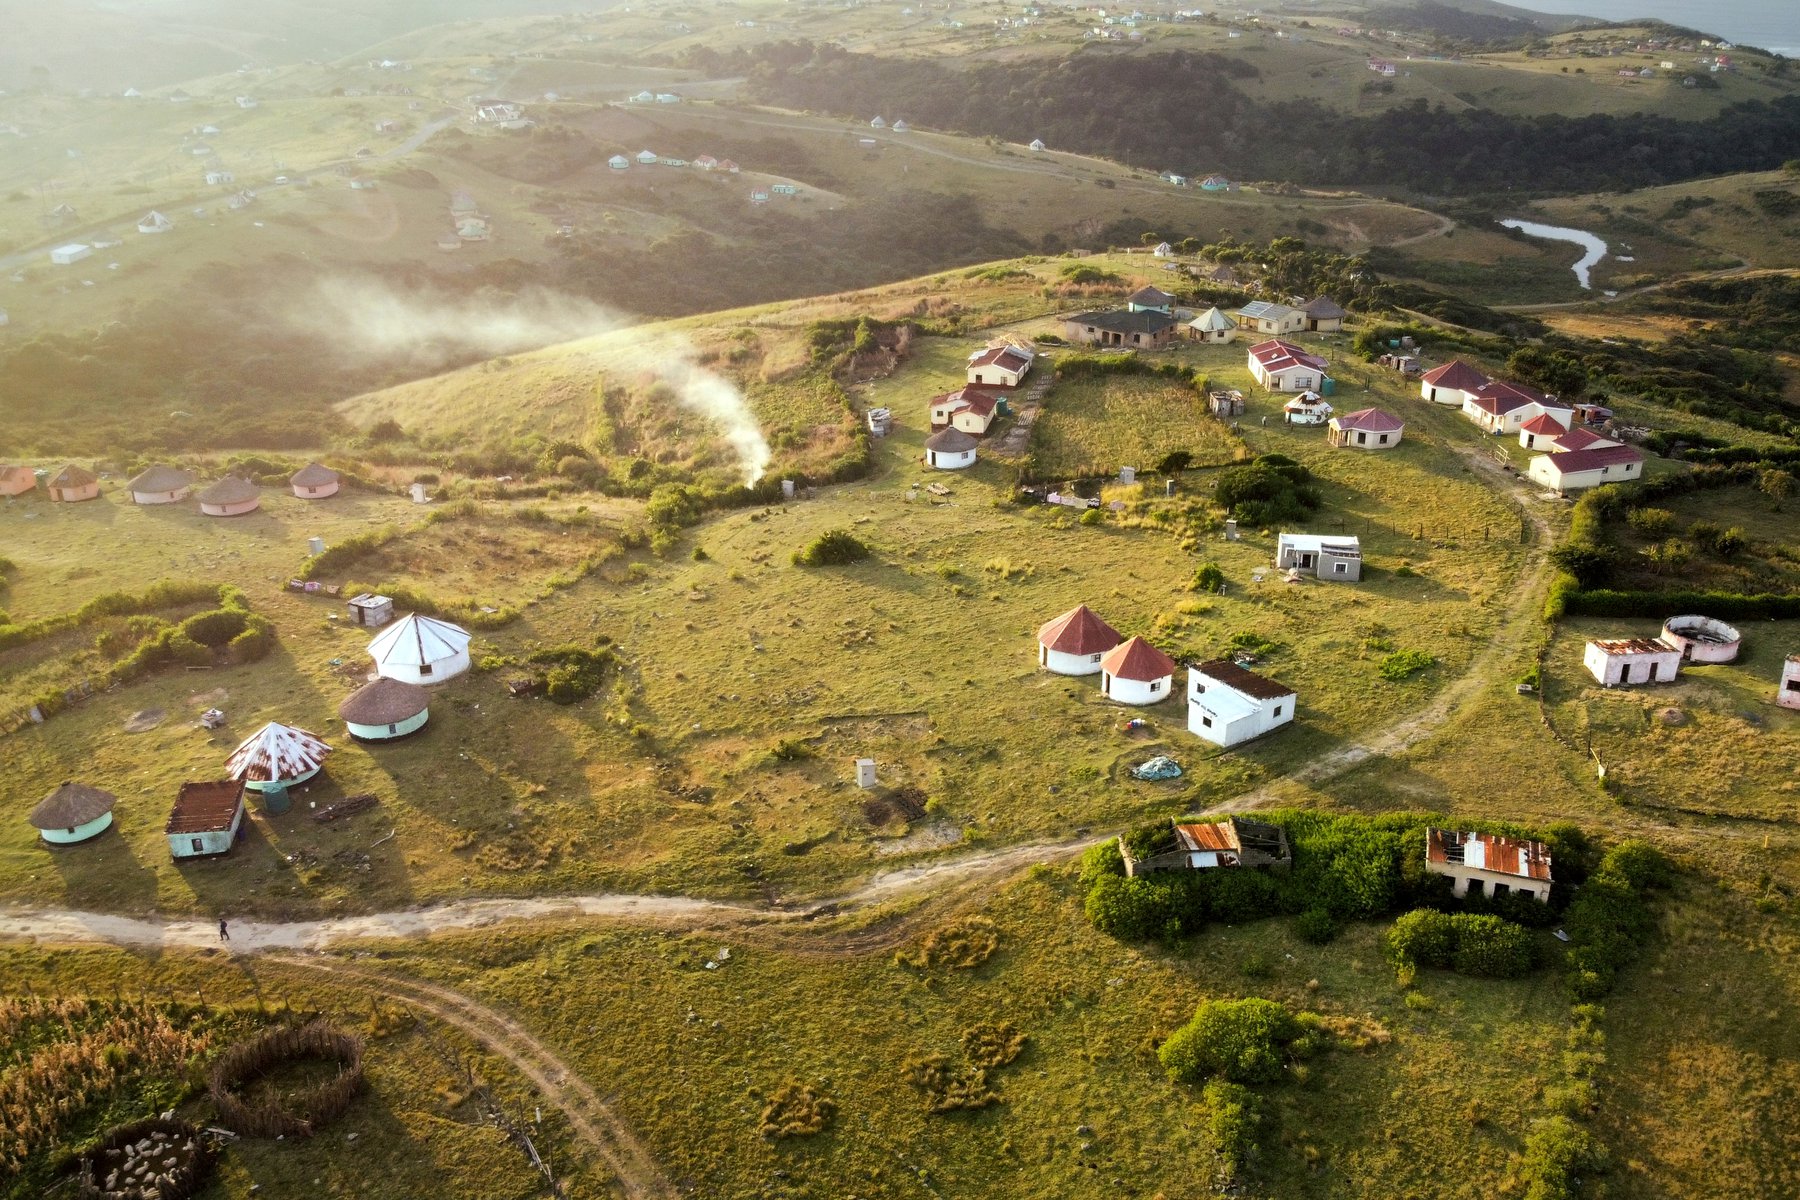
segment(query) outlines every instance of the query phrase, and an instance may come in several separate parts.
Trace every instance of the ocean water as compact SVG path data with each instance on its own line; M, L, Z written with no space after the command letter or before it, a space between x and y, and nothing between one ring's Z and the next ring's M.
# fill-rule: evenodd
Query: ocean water
M1540 10L1576 14L1611 21L1652 18L1714 34L1725 39L1800 58L1800 0L1718 0L1699 6L1685 0L1573 0L1567 3L1549 3L1539 0L1526 6Z

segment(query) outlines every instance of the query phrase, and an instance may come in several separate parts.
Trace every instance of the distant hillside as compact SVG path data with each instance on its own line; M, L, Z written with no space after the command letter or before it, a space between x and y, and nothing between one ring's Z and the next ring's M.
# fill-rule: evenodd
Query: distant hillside
M1448 41L1465 43L1471 46L1521 45L1548 32L1553 26L1522 17L1471 11L1427 0L1407 6L1388 6L1370 9L1362 18L1370 24L1385 28L1426 31Z
M1234 56L1179 52L1134 54L1092 49L1061 59L954 66L937 61L882 58L823 45L799 68L772 61L759 67L749 86L764 101L839 113L903 112L919 124L1022 141L1035 138L1144 167L1172 167L1196 174L1222 169L1235 176L1324 186L1393 185L1431 194L1544 194L1644 186L1736 171L1773 169L1800 143L1800 96L1790 94L1731 106L1712 120L1680 121L1652 114L1522 117L1476 107L1453 111L1420 99L1400 108L1369 116L1349 114L1309 99L1254 100L1231 82L1255 76L1259 69Z

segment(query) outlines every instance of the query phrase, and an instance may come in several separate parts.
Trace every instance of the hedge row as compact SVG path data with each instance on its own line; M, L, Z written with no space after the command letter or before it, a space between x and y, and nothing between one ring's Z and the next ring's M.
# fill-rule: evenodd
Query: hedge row
M114 592L95 597L71 612L22 624L0 626L0 652L70 629L77 628L106 617L145 614L220 597L219 585L185 581L162 581L138 593Z
M1725 619L1790 619L1800 617L1800 594L1754 593L1690 590L1653 591L1604 589L1582 589L1577 585L1559 589L1560 576L1551 589L1551 600L1556 606L1555 616L1574 615L1663 618L1677 613L1698 612Z
M1611 991L1618 970L1634 959L1655 925L1645 897L1648 890L1668 884L1673 868L1659 849L1641 840L1626 840L1608 851L1566 911L1563 926L1570 943L1565 955L1565 984L1573 1001L1582 1002L1596 1000Z
M1530 972L1534 962L1532 936L1524 927L1488 914L1442 912L1422 908L1400 916L1386 937L1386 952L1404 973L1421 966L1453 970L1462 974L1500 978L1516 978Z

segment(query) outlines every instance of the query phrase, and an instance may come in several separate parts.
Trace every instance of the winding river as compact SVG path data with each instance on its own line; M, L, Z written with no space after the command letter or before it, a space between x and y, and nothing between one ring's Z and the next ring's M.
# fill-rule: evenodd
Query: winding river
M1607 254L1607 243L1592 234L1578 229L1552 226L1516 219L1507 219L1499 222L1503 227L1515 229L1531 237L1572 242L1583 247L1586 253L1571 267L1582 289L1591 290L1590 269Z

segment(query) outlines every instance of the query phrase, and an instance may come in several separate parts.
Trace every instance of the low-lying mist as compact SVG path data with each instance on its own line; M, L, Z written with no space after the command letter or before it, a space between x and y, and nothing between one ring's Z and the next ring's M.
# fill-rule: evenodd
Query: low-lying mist
M510 298L466 297L403 293L380 280L336 279L321 283L286 315L289 323L329 343L342 355L371 362L404 363L428 372L472 353L493 357L606 335L618 335L593 352L600 372L649 375L669 385L683 407L715 422L736 455L749 485L762 479L773 453L743 395L733 382L699 364L693 345L674 333L634 333L631 318L593 302L543 289L532 289Z

